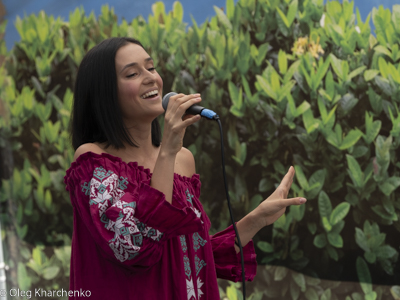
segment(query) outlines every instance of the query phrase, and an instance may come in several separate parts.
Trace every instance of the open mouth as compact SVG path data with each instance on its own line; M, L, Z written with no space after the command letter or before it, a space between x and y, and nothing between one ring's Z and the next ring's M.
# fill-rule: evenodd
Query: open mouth
M142 99L152 99L157 97L158 95L158 90L155 90L148 92L141 96Z

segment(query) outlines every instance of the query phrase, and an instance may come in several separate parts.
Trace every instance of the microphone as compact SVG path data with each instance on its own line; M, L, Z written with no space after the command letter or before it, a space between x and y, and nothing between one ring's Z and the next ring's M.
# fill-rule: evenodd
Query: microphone
M199 105L195 104L194 104L186 110L186 113L189 114L194 115L199 114L203 117L213 120L218 116L214 111L207 109ZM178 94L174 92L170 92L163 97L162 102L162 106L166 112L171 95L172 96L176 95Z

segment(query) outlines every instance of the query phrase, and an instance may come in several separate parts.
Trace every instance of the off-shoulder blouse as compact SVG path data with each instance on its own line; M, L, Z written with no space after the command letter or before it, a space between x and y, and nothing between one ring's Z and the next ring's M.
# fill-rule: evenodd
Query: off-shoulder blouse
M68 170L64 179L72 203L74 216L70 277L70 299L86 299L89 294L91 299L119 299L124 300L149 299L166 300L219 299L217 277L235 281L241 280L240 254L236 253L234 246L235 233L232 226L210 237L209 232L211 224L199 200L201 183L198 174L188 177L174 174L172 203L166 202L164 194L150 186L151 172L134 162L126 163L119 158L106 153L98 154L87 152L78 157ZM253 243L249 242L244 248L245 271L247 280L252 280L256 272L256 263Z

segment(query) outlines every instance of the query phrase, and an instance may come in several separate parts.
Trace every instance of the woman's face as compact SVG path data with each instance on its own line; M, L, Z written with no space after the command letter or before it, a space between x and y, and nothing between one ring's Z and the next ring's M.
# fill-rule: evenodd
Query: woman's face
M163 82L160 76L156 70L153 61L146 51L139 45L132 43L128 43L117 51L115 59L116 70L118 90L118 98L123 117L125 123L138 122L150 122L164 111L162 107L162 94Z

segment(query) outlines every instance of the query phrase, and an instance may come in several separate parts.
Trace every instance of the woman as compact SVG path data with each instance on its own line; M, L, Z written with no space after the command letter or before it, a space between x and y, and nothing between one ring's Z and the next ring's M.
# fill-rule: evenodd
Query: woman
M130 38L111 38L102 42L89 51L80 64L75 87L72 126L72 138L75 151L74 161L64 177L74 210L74 230L72 244L70 287L71 299L86 298L76 291L85 291L94 299L220 299L216 277L237 281L241 279L240 257L232 226L213 236L209 236L210 222L199 201L200 191L199 175L195 174L195 161L190 151L181 146L186 127L198 121L200 116L185 115L186 109L202 100L199 94L186 95L180 94L171 97L165 117L163 139L161 144L159 126L155 118L164 112L161 104L163 83L154 66L153 61L138 41ZM291 167L278 189L252 212L236 224L243 246L247 280L252 280L256 272L255 252L251 239L260 228L272 223L284 213L286 206L306 202L301 198L285 199L293 179L294 171Z

